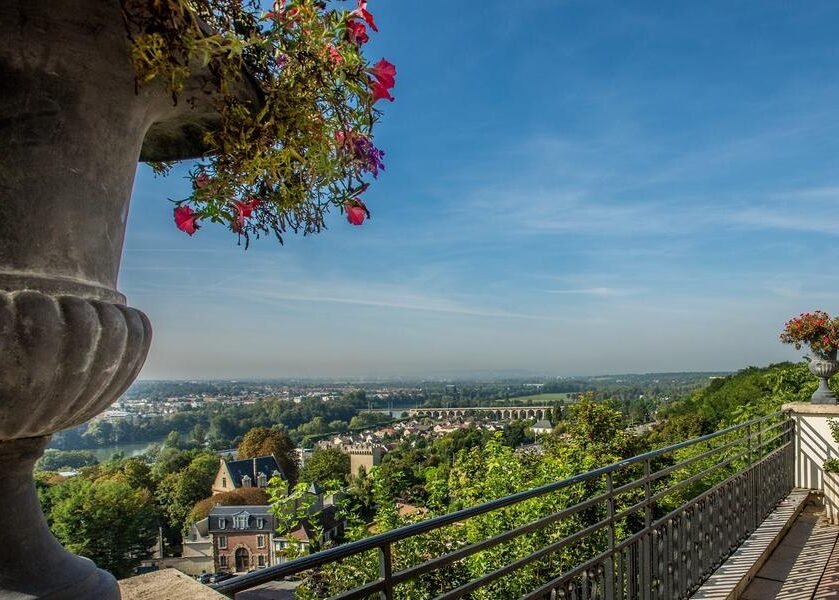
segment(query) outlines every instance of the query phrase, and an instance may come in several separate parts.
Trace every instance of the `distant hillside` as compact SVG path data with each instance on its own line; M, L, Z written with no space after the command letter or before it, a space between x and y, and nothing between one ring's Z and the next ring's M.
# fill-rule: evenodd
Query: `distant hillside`
M686 399L674 402L661 408L659 412L659 418L666 421L658 430L660 435L671 440L711 432L732 424L779 410L783 404L788 402L807 401L817 386L817 380L808 370L806 363L786 363L772 364L764 368L749 367L729 376L711 380L707 386L694 392Z

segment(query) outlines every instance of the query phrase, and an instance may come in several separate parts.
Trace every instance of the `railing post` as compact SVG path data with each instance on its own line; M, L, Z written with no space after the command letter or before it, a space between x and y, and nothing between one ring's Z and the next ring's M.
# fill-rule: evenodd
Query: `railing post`
M753 458L751 440L752 436L751 431L751 425L750 423L746 425L747 449L747 458L748 466L752 465L754 461Z
M384 588L380 593L380 600L393 600L392 565L391 544L387 543L379 547L379 569L380 577L384 583Z
M796 435L796 430L797 422L791 413L785 413L784 416L786 419L786 432L785 441L789 444L786 451L787 485L788 491L792 491L796 484L796 474L799 439Z
M763 466L758 466L754 471L754 495L753 497L754 507L755 531L760 524L762 516L761 513L761 490L763 483L760 476L763 470ZM762 456L763 422L758 424L757 445L757 458L755 462L759 465L762 460Z
M607 480L607 506L609 522L608 531L608 537L609 557L607 562L605 571L606 587L606 598L610 600L615 599L615 579L614 574L615 552L614 552L616 540L615 539L615 500L613 494L613 479L611 471L606 474ZM621 587L623 586L623 582L621 582Z
M652 523L652 491L650 478L651 476L651 469L650 460L648 457L644 462L644 477L645 503L645 535L641 538L643 543L642 554L641 592L643 600L650 600L652 597L652 533L651 529Z
M748 496L747 501L749 522L746 526L750 531L756 531L758 523L757 510L757 482L753 472L753 467L756 463L752 448L752 439L751 424L746 424L747 452L746 483ZM757 424L758 432L760 432L760 424ZM758 442L758 461L760 444Z

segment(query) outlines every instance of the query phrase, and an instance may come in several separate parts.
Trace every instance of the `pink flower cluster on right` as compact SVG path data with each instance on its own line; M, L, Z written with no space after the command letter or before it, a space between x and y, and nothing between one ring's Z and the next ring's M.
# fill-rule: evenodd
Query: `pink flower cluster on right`
M786 323L783 332L779 335L781 343L792 344L799 350L804 344L808 345L813 352L820 355L826 355L835 352L839 346L839 317L832 318L825 311L817 310L812 312L805 312L791 319Z

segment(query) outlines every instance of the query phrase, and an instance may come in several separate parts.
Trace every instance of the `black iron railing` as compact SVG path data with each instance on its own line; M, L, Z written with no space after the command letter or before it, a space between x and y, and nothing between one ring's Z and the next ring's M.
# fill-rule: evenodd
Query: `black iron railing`
M794 486L793 420L777 413L517 494L402 527L226 581L213 587L228 596L272 580L296 576L305 581L323 580L321 571L364 556L379 564L367 581L354 578L372 569L354 571L341 590L314 587L312 596L344 600L373 598L388 600L409 599L501 598L591 600L670 600L687 597L749 536ZM411 554L410 543L433 536L450 542L437 545L442 549L434 556ZM536 506L537 499L551 510L523 521L512 516L517 508ZM500 530L488 526L486 536L474 535L493 514L510 526ZM469 524L479 523L464 535Z

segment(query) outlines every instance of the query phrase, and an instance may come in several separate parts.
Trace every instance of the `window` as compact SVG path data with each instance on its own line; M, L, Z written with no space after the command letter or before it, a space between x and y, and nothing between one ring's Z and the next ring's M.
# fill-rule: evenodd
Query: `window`
M267 478L265 474L260 472L257 476L258 487L262 488L266 487L267 483Z
M219 558L219 567L224 568L228 567L227 566L227 556L225 555L220 555Z
M234 518L235 522L234 526L239 529L247 529L248 525L249 516L247 513L242 515L236 515Z
M265 536L263 535L258 535L257 538L257 548L264 548L265 546Z
M258 517L256 519L256 527L259 529L263 529L264 527L264 518Z
M265 556L263 555L258 555L258 566L261 567L265 567Z
M219 526L218 524L219 529L225 529L226 527L226 520L224 517L220 517L219 520Z
M251 483L252 481L250 477L248 475L244 475L242 478L242 487L246 487L247 488L251 487Z
M222 487L225 488L227 487L227 481L226 477L222 477Z
M227 547L227 537L224 535L219 535L218 538L218 548L221 549L226 549Z

